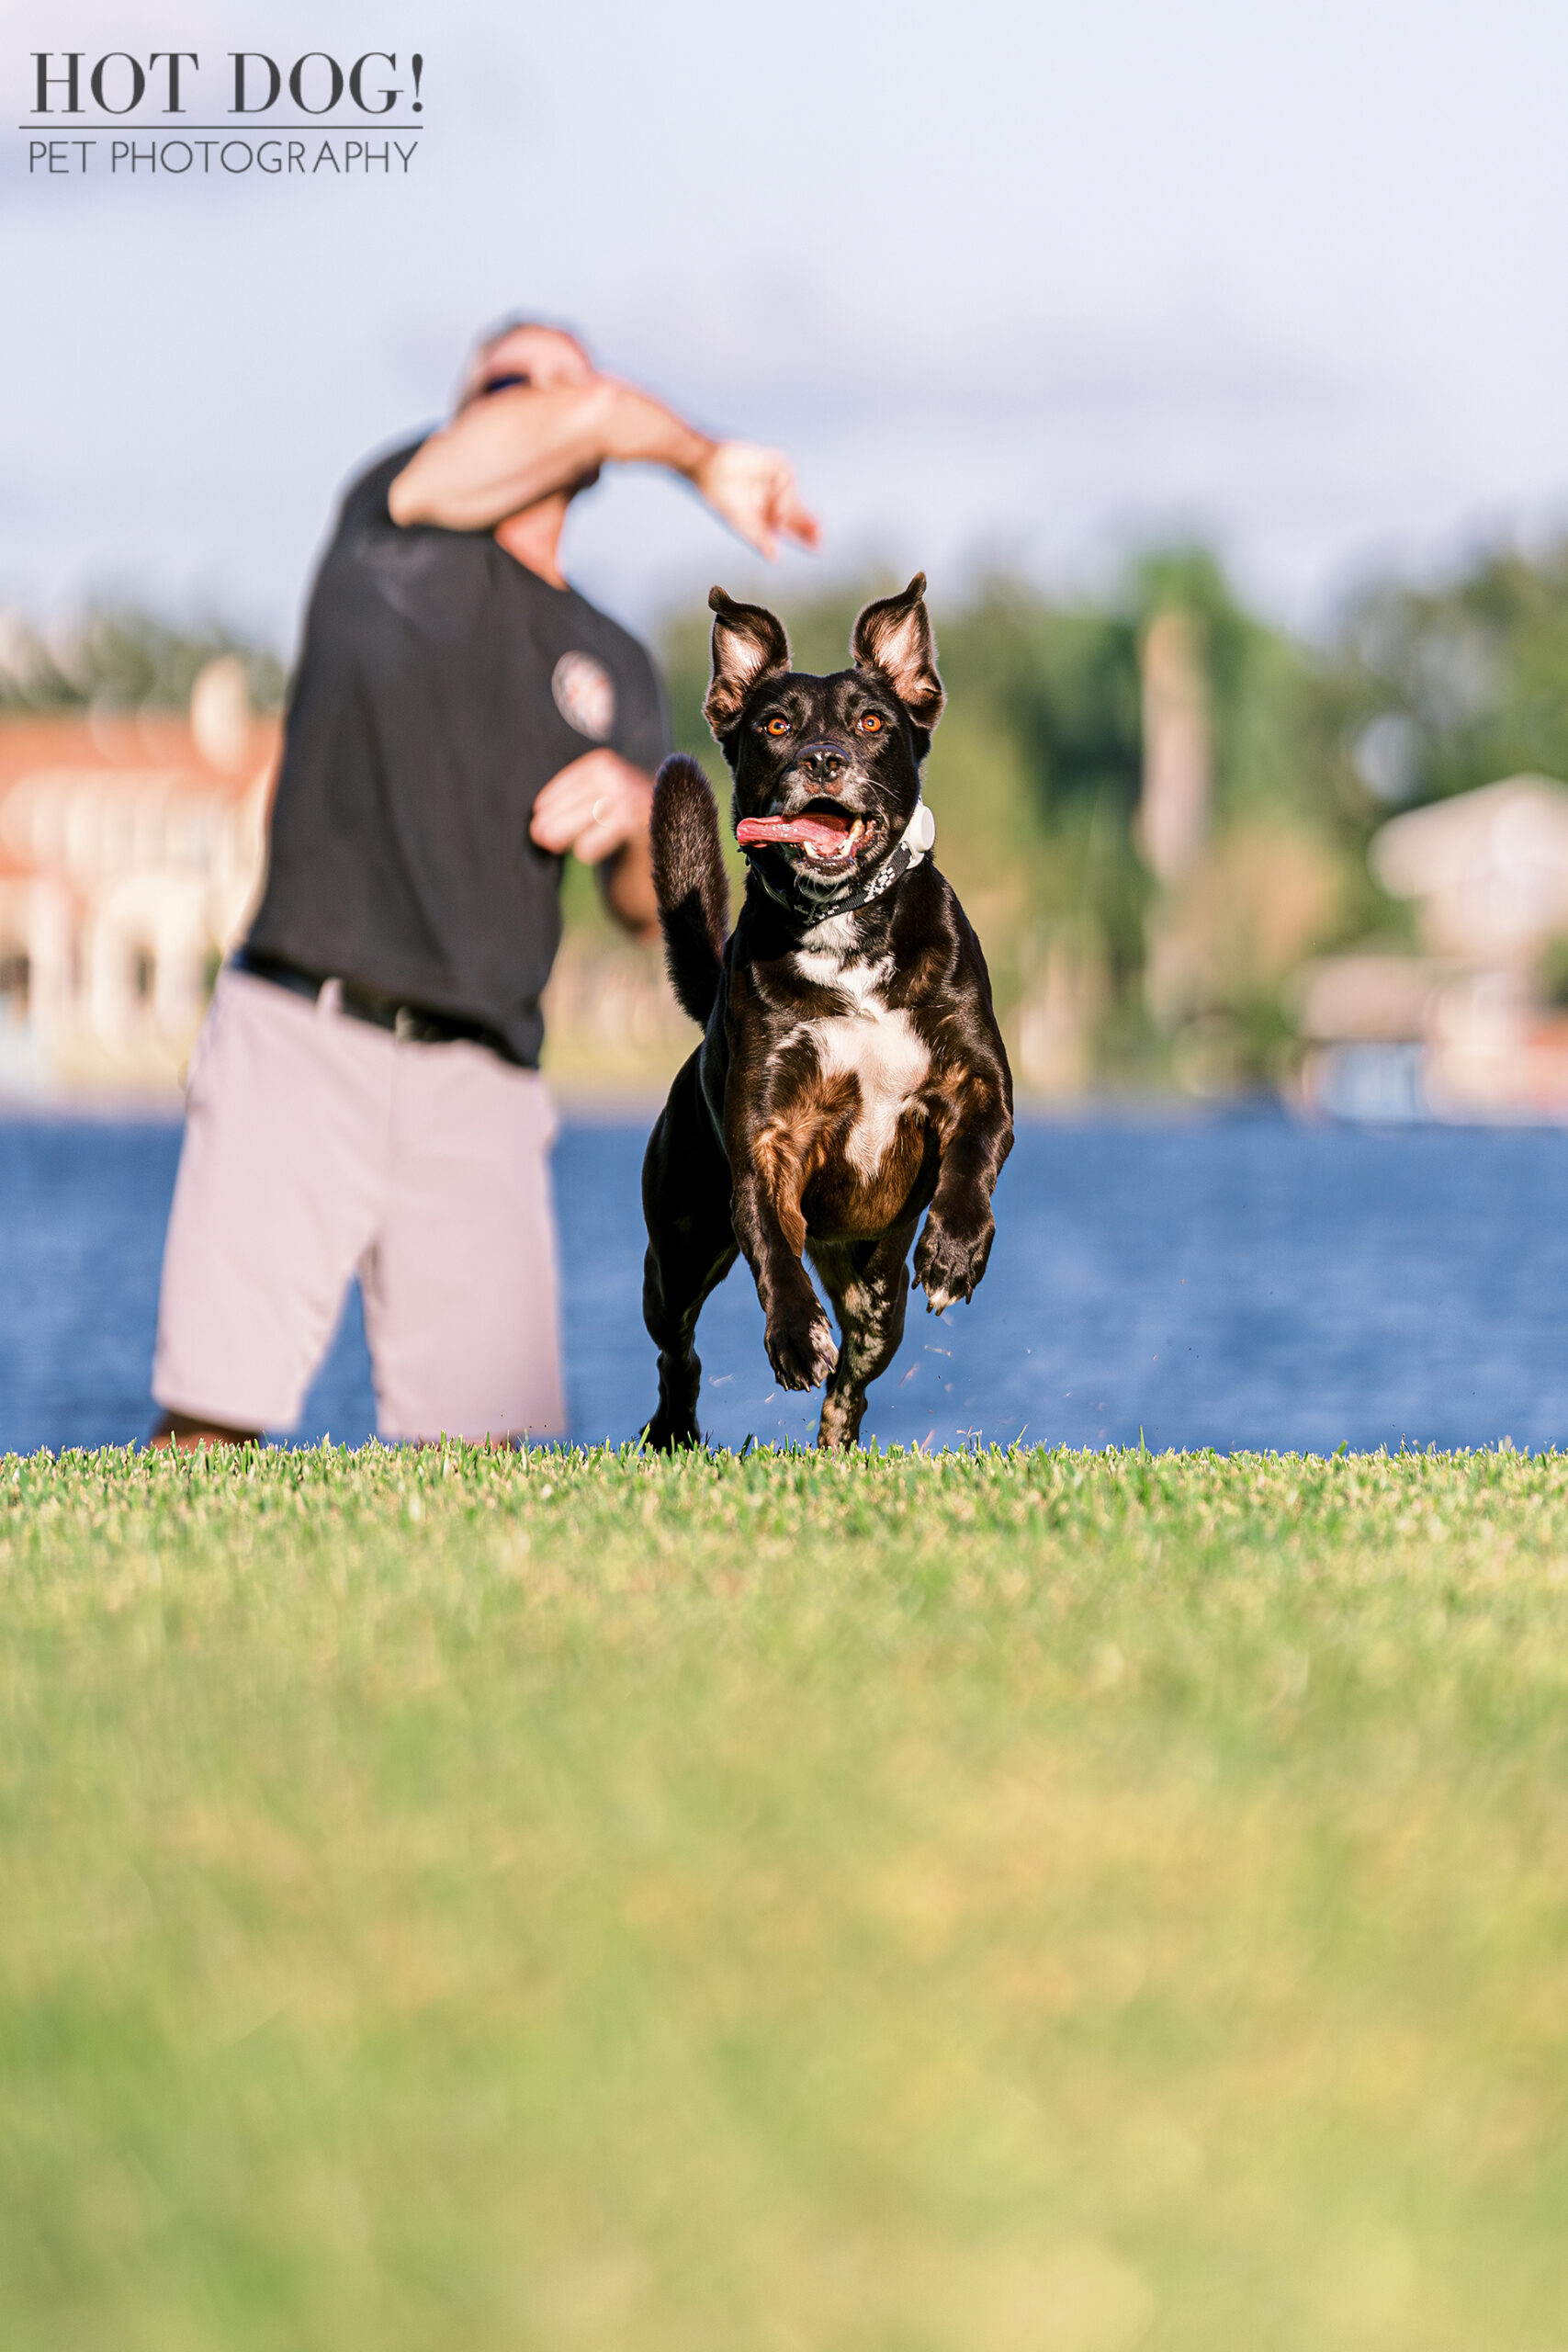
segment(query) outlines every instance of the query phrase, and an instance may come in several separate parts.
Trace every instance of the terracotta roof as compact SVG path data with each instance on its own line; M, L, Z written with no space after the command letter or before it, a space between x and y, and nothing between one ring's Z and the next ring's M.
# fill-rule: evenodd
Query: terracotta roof
M0 718L0 794L40 769L70 769L79 777L93 772L108 784L118 778L134 785L153 775L181 789L244 795L253 788L258 772L275 759L281 739L281 723L275 716L259 718L253 723L251 752L237 774L207 763L197 748L188 720L179 714L157 712L108 718L73 711Z

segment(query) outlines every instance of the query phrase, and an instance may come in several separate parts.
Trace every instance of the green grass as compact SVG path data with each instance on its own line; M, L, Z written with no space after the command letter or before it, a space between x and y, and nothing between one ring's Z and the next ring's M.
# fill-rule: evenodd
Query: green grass
M0 2344L84 2352L1115 2352L1127 2347L1494 2349L1568 2346L1568 1459L1519 1457L773 1456L658 1464L608 1453L496 1457L459 1449L182 1460L108 1453L0 1466Z

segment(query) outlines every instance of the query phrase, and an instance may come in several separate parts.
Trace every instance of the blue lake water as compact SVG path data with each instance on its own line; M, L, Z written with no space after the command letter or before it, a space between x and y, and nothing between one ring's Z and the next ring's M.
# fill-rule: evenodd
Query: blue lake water
M998 1193L998 1236L986 1281L973 1304L934 1319L913 1299L903 1351L872 1396L864 1435L888 1442L1102 1443L1329 1450L1338 1445L1568 1445L1568 1136L1552 1131L1308 1128L1269 1113L1201 1118L1131 1116L1025 1123ZM144 1437L160 1254L180 1137L172 1124L0 1119L0 1451L104 1443ZM637 1312L643 1241L637 1186L643 1124L568 1124L557 1150L570 1398L577 1438L633 1437L654 1400L652 1355ZM708 1304L702 1324L705 1427L716 1443L810 1438L818 1400L777 1392L762 1353L756 1296L743 1264ZM355 1293L295 1438L361 1441L373 1430L375 1407Z

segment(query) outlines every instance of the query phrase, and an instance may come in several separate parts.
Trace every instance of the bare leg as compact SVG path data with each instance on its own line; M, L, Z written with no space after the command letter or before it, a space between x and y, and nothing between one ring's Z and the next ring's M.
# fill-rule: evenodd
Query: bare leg
M822 1245L810 1250L840 1321L841 1340L837 1367L829 1382L821 1413L818 1442L822 1448L856 1443L866 1404L866 1387L891 1363L903 1337L909 1278L907 1258L915 1226L913 1221L874 1243Z

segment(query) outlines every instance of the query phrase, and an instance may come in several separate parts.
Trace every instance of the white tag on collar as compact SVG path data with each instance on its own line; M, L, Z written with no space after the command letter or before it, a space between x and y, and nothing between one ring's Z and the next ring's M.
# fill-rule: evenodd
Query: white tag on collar
M923 799L919 800L901 838L901 845L919 854L930 854L936 838L936 825L934 816Z

